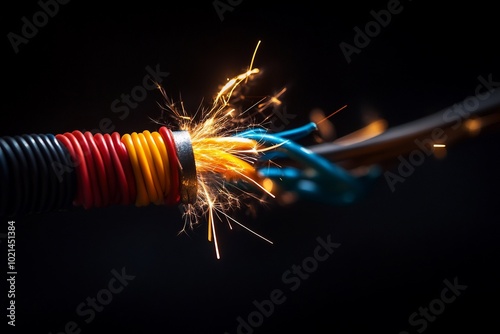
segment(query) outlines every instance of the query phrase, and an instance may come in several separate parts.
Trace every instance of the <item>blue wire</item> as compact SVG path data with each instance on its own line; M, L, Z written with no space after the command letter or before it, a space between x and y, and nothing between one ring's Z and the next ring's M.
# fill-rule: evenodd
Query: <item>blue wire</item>
M296 140L304 137L317 130L317 126L315 122L310 122L305 125L298 128L280 132L273 134L273 136L285 139ZM239 135L235 135L239 137L244 137L248 138L249 135L255 136L261 134L268 134L266 130L262 128L253 128L255 129L250 129L238 134ZM272 151L264 154L264 158L260 160L269 160L282 157L286 157L288 155L284 152L276 151Z
M264 129L259 128L247 130L236 135L236 136L255 140L267 146L276 146L276 150L261 156L260 161L268 161L277 157L288 157L302 164L305 169L300 169L292 167L264 167L257 169L263 176L270 179L283 190L295 193L299 198L339 205L350 204L359 199L364 195L368 181L372 181L380 173L376 167L366 177L356 177L328 160L293 141L309 134L317 129L316 123L311 122L301 127L269 135Z
M295 140L300 139L304 137L317 130L317 126L315 122L311 122L300 127L293 129L280 132L273 134L273 136L278 137L285 139ZM240 137L244 137L249 134L267 134L266 130L262 128L254 128L245 131L236 135Z

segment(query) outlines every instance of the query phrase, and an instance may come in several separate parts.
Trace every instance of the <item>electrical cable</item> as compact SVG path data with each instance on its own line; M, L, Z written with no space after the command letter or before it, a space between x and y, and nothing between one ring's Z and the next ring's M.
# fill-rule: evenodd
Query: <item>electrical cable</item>
M282 191L292 193L299 198L339 205L349 204L363 197L368 187L381 173L381 163L415 147L415 139L430 137L437 128L445 135L448 143L466 135L469 130L465 118L450 117L448 108L416 121L396 127L369 139L346 145L332 143L303 147L297 141L317 130L317 125L311 122L301 127L273 134L262 128L251 128L228 137L192 139L188 131L171 131L163 125L158 131L127 134L121 136L117 133L93 135L89 132L74 131L56 135L28 135L0 138L0 179L2 183L0 213L8 215L49 211L68 208L70 204L88 209L118 204L144 206L151 204L161 205L194 204L198 196L199 169L202 173L220 174L223 178L222 183L236 181L246 188L251 187L264 189L262 179L268 179ZM477 108L469 112L468 119L494 114L500 110L500 95L497 91L487 99L479 101ZM237 151L245 152L261 150L259 157L252 164L239 157ZM353 174L349 169L368 165L371 171L361 176ZM284 166L270 165L270 161L288 161Z
M71 207L100 208L115 205L132 205L143 207L151 204L172 206L182 204L185 215L185 227L194 225L200 215L208 216L208 240L213 241L219 258L214 219L226 219L230 226L232 221L244 226L227 214L231 209L240 207L242 199L253 198L262 202L262 195L274 197L320 202L333 205L349 205L363 198L372 184L397 157L416 148L422 149L421 143L425 143L425 149L431 152L434 144L447 145L500 124L500 90L490 91L478 97L472 97L430 116L392 128L368 139L342 140L306 147L299 144L299 140L318 131L318 125L329 117L296 128L274 133L257 124L245 124L252 116L242 119L235 118L234 114L243 115L256 106L258 113L277 102L284 90L266 101L262 100L247 109L233 104L232 94L239 103L244 100L238 86L260 71L250 66L248 71L229 80L217 93L211 108L201 111L201 120L196 121L186 114L183 107L179 110L159 87L167 103L164 109L172 112L178 123L179 131L173 131L162 125L157 131L126 134L94 134L77 130L60 134L35 134L0 138L0 216L13 216L67 209Z

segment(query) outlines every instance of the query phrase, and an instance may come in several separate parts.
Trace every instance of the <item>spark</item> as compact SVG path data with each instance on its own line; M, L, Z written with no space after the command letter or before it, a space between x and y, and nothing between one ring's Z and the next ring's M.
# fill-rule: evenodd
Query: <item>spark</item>
M277 106L281 105L282 101L281 103L280 97L287 91L286 86L279 91L279 92L267 99L263 99L264 102L258 104L257 109L257 111L261 113L262 112L267 109L271 106Z
M331 113L331 114L317 122L315 123L318 125L323 122L330 118L331 117L347 107L347 105L345 105L335 111Z
M273 244L273 242L252 230L243 224L242 224L230 216L225 213L218 210L216 210L225 216L230 220L231 220L243 228L255 235L267 242L271 244Z
M436 148L443 148L447 146L444 144L433 144L433 147Z
M253 65L257 52L258 49L261 43L261 41L259 40L254 51L250 62L249 69L250 70L252 69ZM249 80L248 79L247 77L245 83Z
M266 196L275 197L272 191L272 184L258 173L255 167L255 163L262 154L279 146L265 147L255 140L238 137L234 135L251 127L261 127L264 121L257 125L248 111L256 109L256 114L260 113L270 106L282 104L279 99L286 89L284 88L273 96L264 97L240 113L242 106L237 104L246 99L240 92L243 85L260 73L259 69L253 67L257 50L260 44L259 40L252 56L249 67L246 71L228 80L217 92L210 107L200 106L195 115L191 116L186 111L182 102L179 109L160 86L159 89L165 100L162 110L174 117L179 128L190 132L193 151L195 158L199 191L196 203L184 205L184 227L182 231L199 223L199 217L207 217L208 229L208 240L214 243L217 259L221 258L215 224L224 216L231 229L231 221L271 244L272 242L249 228L229 215L230 211L241 206L242 196L263 201L253 193L247 190L248 186ZM239 190L238 194L228 188L232 187Z

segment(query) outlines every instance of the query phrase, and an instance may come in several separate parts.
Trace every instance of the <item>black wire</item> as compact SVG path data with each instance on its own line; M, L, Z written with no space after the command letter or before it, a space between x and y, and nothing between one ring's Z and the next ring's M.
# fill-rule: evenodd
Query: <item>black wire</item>
M333 162L351 161L352 168L367 163L375 163L384 159L394 158L401 154L408 152L416 147L415 139L429 138L435 129L441 129L448 138L447 142L458 139L464 136L467 132L463 125L468 118L480 116L489 113L500 113L500 88L494 91L490 91L490 95L487 99L481 100L477 98L478 106L465 117L459 118L460 114L453 114L454 118L450 119L444 115L450 116L451 110L456 107L464 106L466 100L449 107L429 116L390 129L379 135L361 142L354 143L349 145L342 145L331 143L320 144L307 147L313 152L321 155ZM456 125L461 122L460 126Z
M47 148L46 154L48 155L49 169L48 171L51 182L52 190L55 194L54 201L51 206L49 210L61 208L64 200L65 185L62 178L62 180L58 178L55 172L54 164L62 164L54 147L52 143L47 136L43 134L39 134L38 136L42 142L43 141Z
M48 179L48 183L46 197L47 195L48 200L44 209L46 211L51 211L55 208L58 199L57 178L51 171L51 163L53 160L50 150L49 146L45 142L41 135L35 134L31 134L40 149L46 166L46 173L45 177Z
M30 148L29 144L25 139L20 136L14 136L21 149L27 161L30 171L27 173L29 178L29 192L27 196L29 196L26 212L35 212L36 208L37 200L37 196L39 193L39 186L40 182L38 180L39 171L38 170L38 165L35 158L34 154Z
M25 139L35 158L38 172L37 177L39 193L36 197L35 206L35 213L39 213L47 211L46 209L48 200L48 197L45 195L48 193L48 189L47 166L43 157L42 153L35 140L33 136L25 134L26 135L21 136Z

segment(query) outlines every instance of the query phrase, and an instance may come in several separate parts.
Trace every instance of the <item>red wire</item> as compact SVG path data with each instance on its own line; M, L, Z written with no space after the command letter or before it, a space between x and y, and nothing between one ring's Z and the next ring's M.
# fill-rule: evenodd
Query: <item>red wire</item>
M113 164L113 169L115 173L116 178L116 182L118 185L115 196L114 201L117 204L128 205L132 203L130 200L129 184L119 157L114 143L112 138L110 134L105 134L103 137L109 149L110 156ZM120 191L117 190L119 186Z
M180 192L178 159L175 146L174 139L172 133L169 129L165 127L160 127L159 132L163 139L166 145L171 175L170 176L170 189L169 194L166 199L166 205L174 205L180 202Z
M98 133L93 136L96 144L98 148L103 161L106 173L107 185L109 190L108 199L110 205L117 204L117 196L118 198L117 189L117 184L116 180L117 178L110 153L110 150L105 140L103 134Z
M97 178L97 174L95 166L93 157L89 146L85 137L82 132L76 130L72 132L72 133L78 141L83 151L84 156L90 181L90 186L93 196L93 203L95 207L102 207L102 200Z
M113 205L118 203L119 194L117 184L117 174L113 165L113 160L111 154L111 148L109 148L103 135L99 133L94 135L94 139L102 157L106 172L107 178L107 182L109 190L109 203Z
M104 207L109 205L109 200L110 196L109 191L108 180L112 177L107 175L102 155L91 132L87 131L84 134L92 154L94 165L96 169L97 175L95 187L101 192L101 206Z
M79 185L79 190L81 193L82 202L81 203L85 209L91 209L93 202L92 190L91 188L90 179L84 154L80 145L78 141L75 136L71 133L65 133L64 135L71 143L74 149L76 166L76 170L78 175Z
M111 135L112 137L115 149L119 157L127 180L127 184L129 185L129 191L127 201L127 203L131 204L135 202L137 187L136 189L135 179L132 168L125 145L121 141L121 137L119 133L115 132Z

